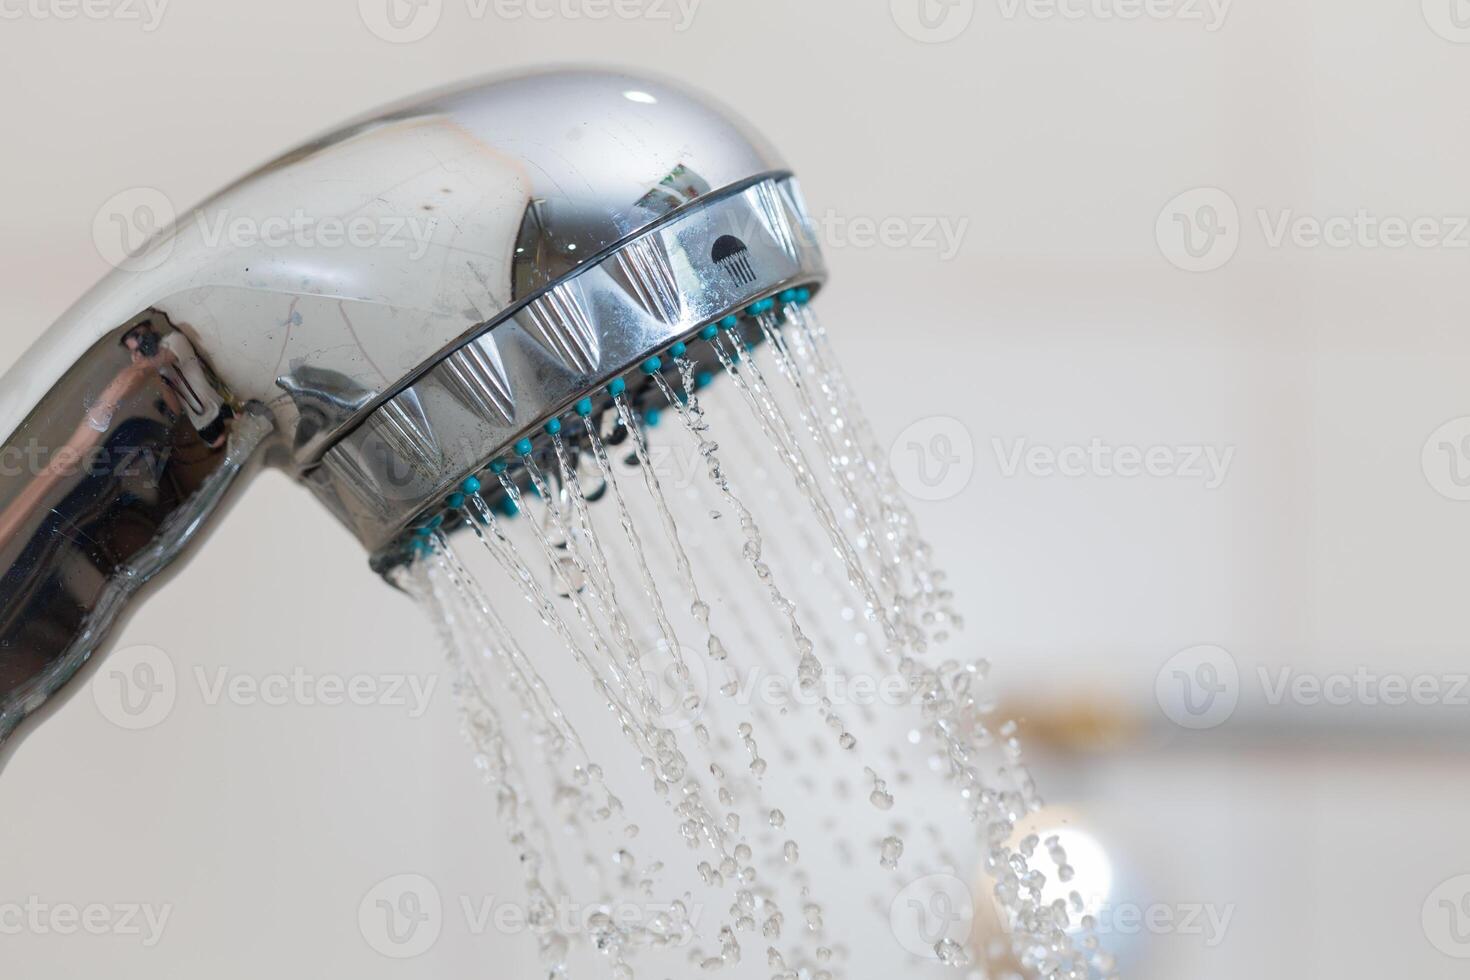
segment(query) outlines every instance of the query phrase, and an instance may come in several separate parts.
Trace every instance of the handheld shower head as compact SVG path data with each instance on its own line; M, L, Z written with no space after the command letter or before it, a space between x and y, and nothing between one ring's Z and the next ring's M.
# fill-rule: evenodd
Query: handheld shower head
M719 110L664 84L606 72L566 71L496 80L393 107L284 155L172 223L71 309L0 385L0 654L0 742L41 709L96 655L136 594L187 551L256 465L281 466L305 484L365 545L374 568L425 605L439 631L476 766L496 787L497 813L517 858L545 976L566 976L571 945L556 902L588 898L587 951L614 959L613 976L633 976L625 958L643 950L718 969L741 964L740 943L760 935L745 975L839 977L849 936L868 941L855 891L823 913L813 852L831 844L843 868L868 846L883 870L897 871L911 831L927 844L947 837L909 773L930 771L960 800L969 838L981 842L1017 960L1048 976L1115 976L1110 959L1070 927L1066 900L1042 894L1035 834L1012 845L1020 816L1041 807L1011 723L994 720L984 661L933 655L963 623L809 300L826 275L795 181L769 147ZM962 968L977 950L947 922L900 940L901 952ZM667 869L613 789L648 786L653 830L699 857ZM689 950L695 893L730 902L715 950ZM929 874L877 909L956 908L942 875ZM608 911L615 890L648 897L675 896L632 924ZM568 883L543 851L580 848L589 878ZM837 818L802 803L847 800L860 777L867 803ZM751 427L722 427L721 398L747 410ZM850 964L863 975L886 972L861 948ZM1066 883L1066 854L1052 837L1045 852ZM647 437L664 412L679 419L655 446ZM961 862L931 845L915 866ZM630 751L603 768L604 748L622 741ZM686 451L672 474L655 450ZM771 693L762 669L795 687ZM469 553L495 578L485 590Z
M308 485L388 570L412 552L414 528L432 523L456 485L584 400L601 410L609 384L636 396L653 382L648 360L719 322L740 330L741 311L760 312L773 295L803 301L825 276L795 181L764 141L721 110L664 83L611 72L558 71L493 80L396 105L286 153L181 217L80 300L6 376L0 394L0 627L0 743L66 685L100 648L135 594L185 552L256 464L282 466Z

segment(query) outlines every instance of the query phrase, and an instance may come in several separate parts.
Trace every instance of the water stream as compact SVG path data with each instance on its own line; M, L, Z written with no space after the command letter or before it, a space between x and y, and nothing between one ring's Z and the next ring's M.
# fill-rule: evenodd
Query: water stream
M682 355L638 403L619 392L606 412L580 411L496 465L397 579L426 606L444 641L474 762L495 792L500 825L517 858L529 921L547 977L673 978L701 974L795 980L880 977L918 968L970 978L1033 976L1078 980L1117 976L1114 963L1080 918L1081 894L1045 901L1073 877L1059 842L1018 836L1017 823L1041 807L1012 722L995 716L985 660L964 655L953 600L811 306L793 304L759 317L760 345L744 345L733 331L697 341L704 363L720 363L726 376L713 385ZM978 908L968 921L923 890L912 913L939 921L917 944L902 938L903 897L930 879L960 880Z

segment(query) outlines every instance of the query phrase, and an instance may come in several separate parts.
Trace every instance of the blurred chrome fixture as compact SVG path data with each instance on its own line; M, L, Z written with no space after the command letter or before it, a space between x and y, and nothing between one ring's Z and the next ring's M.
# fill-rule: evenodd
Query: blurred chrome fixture
M6 376L0 390L0 558L0 741L45 704L97 653L135 594L185 553L257 464L283 467L309 486L385 566L395 561L407 528L440 507L446 491L575 402L625 376L630 392L647 383L637 365L713 322L779 292L819 286L825 274L795 182L774 152L748 128L706 102L664 83L608 72L562 71L498 79L392 106L285 154L186 214L80 300ZM341 222L358 232L335 245L263 234L300 220ZM263 233L222 244L218 229L243 224Z

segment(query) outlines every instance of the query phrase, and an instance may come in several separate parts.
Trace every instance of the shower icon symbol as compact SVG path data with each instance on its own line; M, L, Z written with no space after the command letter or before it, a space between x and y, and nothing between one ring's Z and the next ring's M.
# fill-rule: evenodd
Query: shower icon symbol
M1428 483L1438 493L1448 499L1458 501L1470 501L1470 415L1448 421L1431 433L1423 446L1421 454L1421 467Z
M1177 196L1164 206L1156 221L1156 241L1164 257L1177 268L1192 272L1208 272L1221 268L1233 258L1240 244L1241 230L1238 207L1226 191L1211 187L1202 187L1187 191Z
M1470 43L1470 0L1421 0L1423 14L1426 22L1435 33L1444 39L1457 44Z
M360 17L369 30L376 36L391 43L411 43L422 39L427 36L437 27L443 12L443 0L359 0L358 4Z
M956 418L935 416L919 420L905 429L894 442L890 451L890 467L901 488L917 499L931 501L950 499L964 490L973 475L975 458L973 442L965 425Z
M166 719L174 707L177 696L177 674L172 660L165 651L153 646L137 645L115 651L107 657L93 677L90 686L94 701L99 711L108 721L126 730L141 730L154 727Z
M373 886L361 900L358 912L359 928L365 940L375 951L387 957L399 959L416 957L428 951L437 941L442 930L442 900L436 885L425 876L411 873L391 876Z
M1447 956L1458 959L1470 959L1470 875L1460 875L1442 882L1426 898L1421 911L1421 925L1426 937L1435 949Z
M1238 703L1240 687L1238 667L1232 655L1221 647L1201 644L1176 653L1165 663L1156 676L1156 698L1163 713L1174 723L1185 728L1198 730L1214 728L1226 722L1233 714Z
M952 40L961 35L970 26L976 11L976 0L890 0L890 10L894 21L903 32L915 40L925 43L941 43Z
M724 235L716 240L711 251L711 258L718 268L725 272L737 286L748 287L756 283L757 275L751 261L749 247L742 239L729 235Z

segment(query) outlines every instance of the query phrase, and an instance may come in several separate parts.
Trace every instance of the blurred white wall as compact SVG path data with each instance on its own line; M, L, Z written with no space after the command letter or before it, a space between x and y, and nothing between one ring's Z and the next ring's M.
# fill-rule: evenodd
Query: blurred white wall
M1452 754L1470 706L1271 705L1260 671L1452 677L1470 669L1463 600L1470 581L1470 504L1458 499L1470 421L1430 435L1470 413L1470 331L1464 330L1470 44L1451 16L1463 0L1149 4L1173 16L1113 17L1128 0L1073 0L1055 17L1041 0L964 0L928 8L950 40L931 44L911 2L668 1L668 19L473 16L465 0L443 0L439 25L415 43L390 43L370 32L356 3L167 1L159 21L54 17L58 0L0 0L0 115L6 134L0 201L0 276L8 309L0 362L10 362L106 268L91 235L98 206L123 189L148 185L185 204L337 120L429 86L519 66L588 61L653 69L710 91L757 123L788 156L826 233L833 282L821 305L884 436L931 446L935 416L960 420L963 439L951 446L972 477L946 499L917 503L970 621L967 636L1018 698L1093 693L1150 728L1144 747L1039 765L1039 780L1104 825L1136 868L1143 901L1232 904L1236 918L1220 947L1165 935L1147 975L1459 976L1464 969L1420 918L1439 883L1467 872L1465 756ZM501 873L485 792L471 774L443 691L421 722L391 708L234 710L181 701L165 725L129 733L106 722L85 692L32 735L0 776L0 900L39 895L174 903L169 943L150 951L127 939L0 935L0 958L21 976L440 975L526 962L522 946L447 934L429 958L404 964L377 957L357 934L356 902L377 879L413 868L472 891ZM130 621L118 645L156 644L186 668L227 662L328 671L433 669L438 646L415 609L372 578L354 541L287 480L268 473L251 489L194 563ZM1238 672L1236 715L1217 729L1171 728L1156 700L1156 675L1173 654L1204 643L1227 650ZM1084 447L1218 451L1220 476L1060 476L1006 468L1017 449ZM1372 736L1296 750L1298 725L1407 731L1379 753ZM1360 215L1344 245L1310 244L1311 223ZM1181 251L1181 228L1203 244L1212 205L1223 233L1197 258ZM1390 248L1392 221L1416 222L1420 242ZM888 221L891 241L864 244L864 228Z

